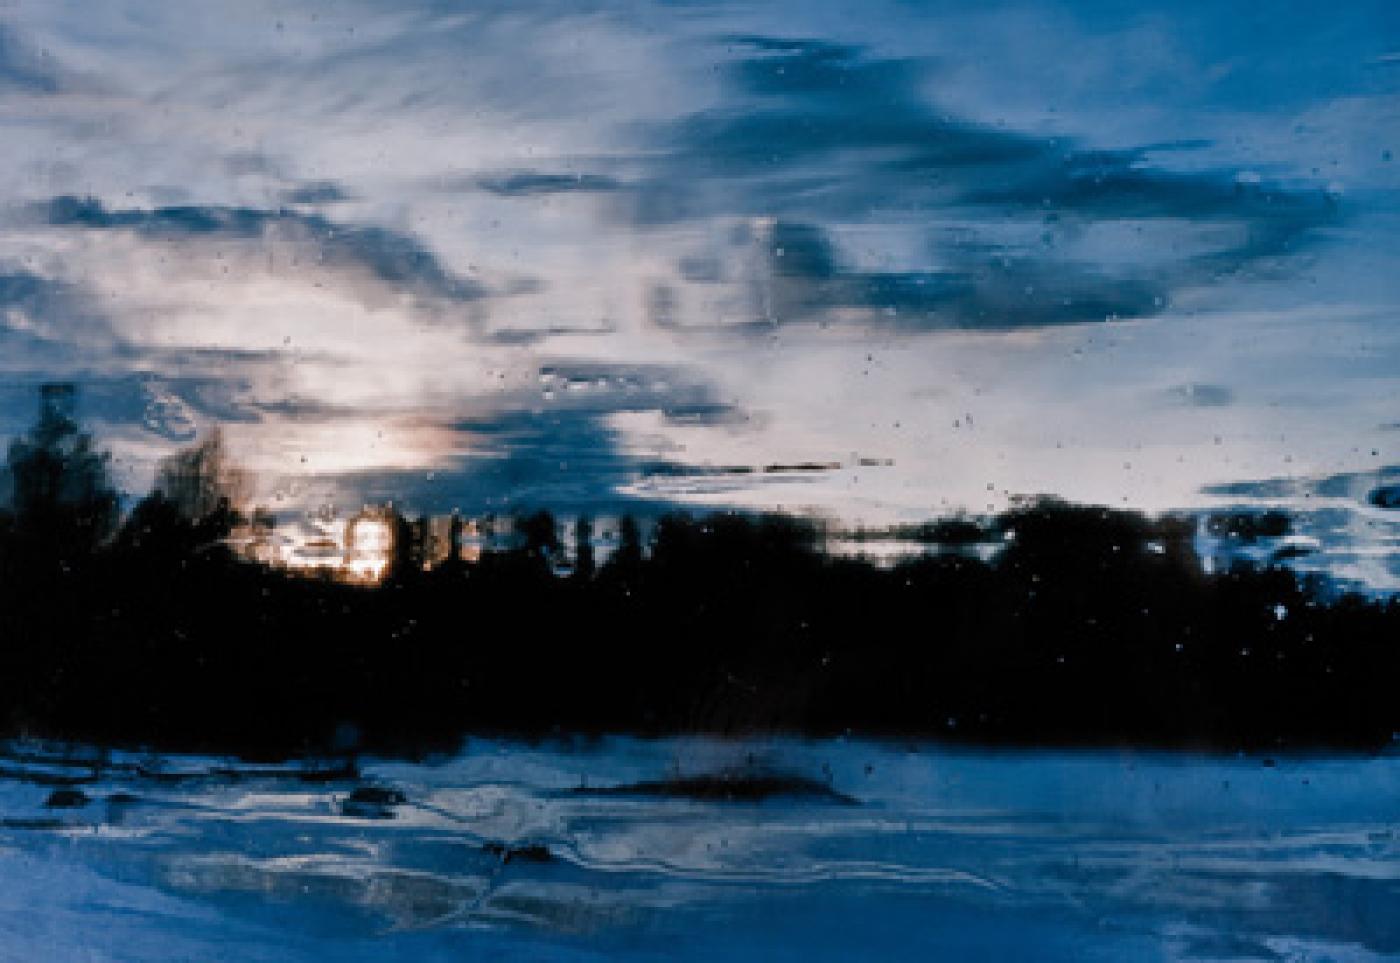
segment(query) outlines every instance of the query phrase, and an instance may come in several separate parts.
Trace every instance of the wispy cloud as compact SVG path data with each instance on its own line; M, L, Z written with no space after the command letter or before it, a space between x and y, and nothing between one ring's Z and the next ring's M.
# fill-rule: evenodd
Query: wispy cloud
M32 410L27 391L49 376L78 378L130 477L203 424L229 422L229 442L258 472L308 482L278 504L392 495L433 501L603 500L646 492L889 518L986 504L1027 489L1158 508L1202 499L1201 485L1248 478L1360 471L1389 443L1400 364L1393 309L1400 300L1400 146L1386 141L1400 111L1400 81L1385 66L1392 4L1305 4L1240 13L1201 3L1150 8L1025 0L989 9L876 1L856 14L820 5L634 3L237 5L208 9L115 2L77 10L61 4L11 6L0 20L0 162L13 174L0 191L0 370L14 388L0 399L0 424L14 429ZM766 475L764 465L844 465L842 469Z

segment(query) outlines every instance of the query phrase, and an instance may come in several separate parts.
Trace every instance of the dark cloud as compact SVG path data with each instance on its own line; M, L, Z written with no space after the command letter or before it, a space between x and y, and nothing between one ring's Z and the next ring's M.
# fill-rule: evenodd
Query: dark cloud
M155 367L222 371L263 368L305 362L333 368L345 362L337 355L323 351L309 351L305 349L179 347L171 348L147 345L142 347L136 357L148 359Z
M17 431L31 419L39 384L57 379L77 385L83 410L102 429L136 427L176 444L191 441L201 427L220 422L256 422L262 415L252 398L256 387L277 380L274 374L296 360L293 353L282 351L163 349L133 344L118 336L90 293L80 285L14 269L0 273L0 361L5 377L0 396L0 435Z
M0 309L17 309L36 317L55 317L71 311L76 302L80 299L76 288L65 282L48 278L23 270L0 271Z
M621 493L624 487L639 477L646 458L628 448L621 434L607 425L604 417L595 410L564 409L544 411L514 410L462 420L453 427L470 437L470 453L435 471L371 471L344 473L324 480L340 492L367 503L392 501L414 512L441 513L456 510L479 513L543 507L556 511L606 511L633 507L641 501Z
M607 175L586 173L550 173L534 171L514 171L484 175L471 179L469 185L492 194L505 197L526 197L566 193L595 193L617 191L623 187L621 181Z
M53 380L71 381L79 387L83 405L93 419L105 425L137 426L169 440L182 442L193 438L198 426L215 422L256 421L260 416L250 400L255 385L268 383L271 374L296 360L295 354L285 351L165 349L130 343L114 332L98 301L83 286L14 269L0 273L0 359L6 378L6 390L0 398L0 427L16 428L30 419L38 384Z
M743 493L752 485L775 481L815 481L842 466L838 463L693 466L654 455L631 446L594 411L566 410L540 414L520 411L459 423L458 428L471 434L473 453L436 472L390 471L347 473L330 480L335 487L368 502L396 501L414 512L503 512L542 507L558 512L657 512L686 508L685 495Z
M521 402L536 404L542 401L555 410L586 411L608 414L623 412L656 411L668 417L703 411L712 419L734 416L734 407L717 397L713 388L685 369L675 366L564 361L541 366L538 376L540 395L536 398L519 398Z
M346 192L342 186L332 181L315 181L302 184L284 191L281 196L283 203L297 205L320 205L340 202L353 199L353 195Z
M731 88L724 106L692 114L652 130L649 135L659 151L653 193L680 195L665 202L642 191L637 213L642 220L663 220L703 213L767 214L809 220L867 215L877 210L940 205L948 200L949 180L995 178L1000 169L1049 160L1056 148L1045 141L952 118L935 110L922 96L928 65L916 60L872 58L853 45L756 37L730 37L725 40L733 56L726 73Z
M456 426L473 437L475 452L463 466L464 474L496 496L506 492L517 502L545 504L588 504L615 498L618 490L635 477L640 458L628 449L621 435L606 424L606 415L595 409L566 409L539 412L517 411L485 419L465 420Z
M1259 479L1215 484L1204 487L1203 492L1208 495L1227 498L1241 498L1255 500L1278 500L1306 496L1305 486L1296 479L1290 478Z
M691 479L718 478L735 476L774 475L792 476L813 474L818 475L841 469L843 465L839 462L818 462L774 463L762 465L680 465L670 462L657 462L645 466L642 470L643 477L669 477Z
M1241 242L1185 261L1187 267L1235 270L1262 259L1288 253L1303 244L1313 230L1335 221L1339 214L1335 200L1322 191L1302 192L1239 181L1232 172L1182 174L1139 167L1140 152L1077 152L1067 155L1060 164L1040 170L1019 183L972 191L965 200L1007 214L1039 209L1057 216L1092 220L1175 220L1240 226L1245 234Z
M822 233L812 226L778 224L770 246L779 306L797 320L821 311L824 304L871 308L889 326L925 328L943 325L994 330L1054 325L1153 314L1165 305L1165 292L1161 287L1142 280L1114 279L1077 265L1053 264L1032 258L975 259L957 251L958 268L942 271L870 272L843 268Z
M121 348L99 306L85 288L67 281L42 276L23 269L0 269L0 370L11 372L29 370L46 372L59 376L89 364L110 361L113 353Z
M728 427L741 427L753 424L753 415L732 405L713 402L671 404L661 409L661 413L668 424L680 426Z
M678 265L681 277L685 280L695 283L715 283L723 280L723 268L718 258L713 256L695 255L683 256Z
M250 403L250 408L261 415L271 415L296 421L324 422L350 417L362 417L371 410L332 403L313 398L294 395L273 400L257 400ZM383 409L372 409L381 414Z
M480 283L454 275L415 237L377 226L339 224L321 215L290 210L206 205L183 205L148 208L110 209L97 199L59 195L40 206L41 217L52 226L102 230L124 230L155 238L218 237L253 239L275 238L298 241L316 249L321 264L364 270L380 281L424 297L460 302L480 299L488 293Z
M615 328L602 326L592 327L577 327L561 325L550 325L541 327L520 328L500 327L478 333L477 340L484 343L506 346L531 346L555 337L603 336L614 333Z
M1234 403L1234 392L1226 386L1213 384L1193 382L1174 386L1169 389L1169 395L1178 403L1193 407L1225 407Z
M1232 169L1180 173L1150 166L1148 159L1199 148L1199 141L1159 143L1121 151L1086 150L1066 141L958 119L939 110L925 92L937 88L933 66L921 60L874 57L858 46L797 39L733 35L723 39L732 58L725 73L730 89L725 105L652 128L648 136L657 148L650 177L637 186L628 211L639 223L654 224L728 216L775 218L776 226L760 253L770 263L754 294L755 321L783 323L829 319L833 308L867 308L873 317L907 328L954 326L1007 329L1153 315L1164 309L1178 290L1206 284L1300 250L1341 215L1329 195L1241 182ZM871 271L850 265L832 241L838 225L924 230L928 270ZM1074 256L1071 244L1091 226L1109 223L1155 224L1157 233L1120 248L1112 266ZM696 284L724 280L720 257L693 251L678 264L680 277Z
M18 39L10 28L0 23L0 91L7 91L35 94L48 94L57 93L61 87L59 72L49 56L32 50Z
M846 264L821 226L778 220L751 254L761 268L749 281L753 320L732 327L760 330L778 324L826 321L843 309L864 309L867 322L895 330L962 328L996 331L1148 316L1160 312L1169 302L1169 287L1149 278L1116 277L1079 264L1049 261L1023 255L979 258L958 249L945 252L949 269L921 271L868 271ZM691 261L689 277L708 283L721 277L696 270L695 265L720 271L716 262ZM661 326L681 326L675 311L654 310L651 321Z
M1374 488L1400 483L1400 465L1385 465L1372 470L1303 477L1283 477L1254 480L1244 480L1208 486L1202 489L1205 494L1220 497L1256 500L1266 500L1324 498L1363 503Z
M416 511L503 511L520 507L543 506L558 510L601 511L652 504L651 500L622 493L624 489L668 465L678 477L693 470L666 458L667 441L632 441L609 422L619 413L655 412L668 422L740 425L746 421L743 412L715 396L714 389L677 367L564 361L540 367L535 390L483 399L489 410L456 420L449 428L464 436L463 454L450 465L431 472L355 472L326 479L335 487L366 501L396 500Z
M226 172L234 176L249 175L264 175L276 173L276 167L268 156L260 152L254 151L240 151L228 155L224 159L223 164Z
M929 68L918 60L870 58L857 46L813 41L749 37L728 37L727 44L741 52L728 70L736 105L691 115L661 132L675 147L692 153L688 160L702 172L721 175L764 173L853 153L876 155L907 170L996 165L1040 158L1054 149L1044 141L963 121L938 113L925 101L921 89Z
M138 427L169 442L185 443L195 438L201 428L216 423L256 420L242 401L250 386L236 377L164 375L145 370L122 375L107 371L78 368L57 379L71 382L77 387L81 416L94 422L102 433L112 427ZM40 383L57 378L52 372L8 381L0 390L0 422L8 422L13 431L32 419Z
M76 379L84 404L98 421L115 425L139 425L148 431L172 441L185 442L195 437L199 428L217 423L247 423L258 421L257 409L249 400L253 386L249 380L239 375L193 375L166 373L143 370L121 375L85 374Z

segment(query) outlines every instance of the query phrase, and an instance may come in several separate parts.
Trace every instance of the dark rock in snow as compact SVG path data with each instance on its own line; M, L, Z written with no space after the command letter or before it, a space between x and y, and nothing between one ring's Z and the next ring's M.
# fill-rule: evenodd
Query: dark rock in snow
M60 788L52 791L46 800L44 805L48 808L80 808L90 803L90 798L80 790L69 788Z
M381 805L399 805L408 801L401 791L390 787L372 786L362 786L354 789L348 797L348 801L362 804Z
M541 864L553 862L554 856L544 844L532 843L508 844L497 842L488 842L481 848L487 853L498 858L504 865L514 861Z
M341 804L341 811L343 815L355 818L374 819L392 819L395 815L393 807L407 802L406 796L400 791L391 787L373 786L363 786L355 788Z
M1369 501L1374 506L1387 509L1400 509L1400 485L1385 485L1373 489L1369 495Z

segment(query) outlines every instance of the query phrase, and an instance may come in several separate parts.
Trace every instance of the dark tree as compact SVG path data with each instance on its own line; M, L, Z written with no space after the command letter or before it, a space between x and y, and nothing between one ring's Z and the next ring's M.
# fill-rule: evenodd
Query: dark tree
M411 521L397 510L392 510L389 521L391 532L391 548L388 578L392 581L401 581L422 575L425 553L426 519Z
M459 513L455 509L451 515L447 538L447 545L446 564L454 569L462 564L462 541L464 533L464 522Z
M198 443L171 454L159 462L153 491L134 508L122 530L120 545L125 548L142 548L171 557L204 551L224 543L242 518L241 508L247 487L245 474L230 463L220 432L216 429Z
M39 416L31 430L9 446L6 470L10 486L13 512L13 536L31 559L73 565L83 562L113 533L119 516L119 500L109 473L110 455L96 447L90 434L82 430L75 417L76 388L70 384L49 384L42 386Z
M247 490L246 474L230 462L220 429L215 428L199 443L168 456L160 462L157 471L155 489L185 518L195 525L212 525L222 529L225 536L237 521Z
M531 559L550 564L556 560L563 545L558 536L556 521L553 515L547 511L540 511L516 520L515 528L523 541L521 548Z
M1400 601L1369 598L1298 578L1275 561L1206 571L1194 551L1195 521L1033 498L996 517L928 526L918 532L938 550L888 565L831 555L821 524L780 515L665 515L642 530L632 517L620 520L620 546L592 578L592 520L577 521L574 577L565 579L555 519L545 512L517 519L511 547L490 550L449 578L425 573L428 528L389 508L365 509L346 526L347 557L393 561L386 586L298 577L200 541L226 524L238 490L217 435L163 462L155 490L115 542L105 540L117 510L105 460L72 418L72 389L45 389L39 422L11 448L7 476L16 511L0 514L0 738L23 734L102 743L277 756L363 748L416 755L450 750L464 732L774 732L932 736L990 744L1124 744L1268 750L1338 747L1393 751L1400 720L1393 689L1400 672ZM1260 543L1289 531L1286 517L1220 521L1223 536ZM274 547L270 518L252 523Z
M588 516L579 516L575 525L575 563L574 574L576 578L582 581L588 581L593 578L596 568L594 550L592 542L593 534L593 522Z
M618 570L629 571L639 566L642 560L642 547L640 530L633 516L627 515L622 517L619 524L619 543L611 561Z

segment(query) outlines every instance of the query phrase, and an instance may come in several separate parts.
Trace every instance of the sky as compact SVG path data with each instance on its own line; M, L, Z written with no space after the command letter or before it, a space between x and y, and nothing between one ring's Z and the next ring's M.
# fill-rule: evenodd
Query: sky
M1155 511L1219 503L1272 502L1346 509L1340 528L1378 524L1365 494L1400 475L1400 8L1392 2L1246 4L803 2L135 2L0 0L0 405L0 439L25 427L41 381L72 380L128 491L143 491L157 459L218 424L274 510L394 500L422 512L541 505L566 510L632 503L777 507L870 524L1005 507L1011 496L1038 493Z

